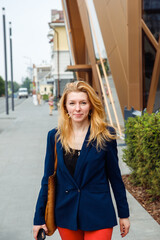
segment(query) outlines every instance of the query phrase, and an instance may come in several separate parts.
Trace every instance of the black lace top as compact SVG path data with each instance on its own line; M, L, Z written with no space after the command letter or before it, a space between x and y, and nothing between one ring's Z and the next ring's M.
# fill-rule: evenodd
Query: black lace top
M73 178L74 176L75 169L77 161L77 160L80 154L80 150L74 150L72 148L70 153L66 153L64 149L63 152L64 162L68 170L72 176Z

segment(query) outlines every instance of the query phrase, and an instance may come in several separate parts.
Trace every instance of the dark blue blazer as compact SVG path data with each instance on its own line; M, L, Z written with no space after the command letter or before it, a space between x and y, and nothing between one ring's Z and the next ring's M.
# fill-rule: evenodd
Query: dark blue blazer
M64 162L63 155L63 150L60 141L56 144L58 157L57 176L56 198L55 213L55 217L57 226L74 230L80 229L86 231L96 230L113 227L117 224L116 216L111 197L109 182L111 184L116 202L119 218L129 218L129 211L124 184L123 183L118 163L117 150L117 145L116 140L106 141L106 146L105 150L96 151L95 142L91 143L87 145L90 132L90 128L89 128L84 141L80 155L78 158L74 176L74 178L71 176ZM41 188L37 202L34 220L34 225L40 225L45 223L44 216L47 199L48 183L48 177L53 174L54 164L54 146L56 129L53 129L48 133L47 146L45 161L44 175L42 179ZM110 131L114 131L111 127Z

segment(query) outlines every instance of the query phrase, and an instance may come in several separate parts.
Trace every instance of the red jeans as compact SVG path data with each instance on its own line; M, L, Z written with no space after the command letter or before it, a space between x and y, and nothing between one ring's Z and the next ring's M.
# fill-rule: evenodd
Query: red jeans
M63 240L111 240L113 228L102 229L100 230L92 231L88 231L76 230L78 231L71 230L64 228L58 227L58 230L62 239Z

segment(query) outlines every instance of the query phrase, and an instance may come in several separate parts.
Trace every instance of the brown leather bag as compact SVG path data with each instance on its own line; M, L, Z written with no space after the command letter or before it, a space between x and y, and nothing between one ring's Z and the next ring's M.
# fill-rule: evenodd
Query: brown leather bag
M46 225L48 229L48 231L47 235L50 236L54 233L57 227L56 228L55 219L55 197L56 179L57 163L57 159L56 142L56 137L55 139L55 158L54 171L53 175L50 176L48 180L48 197L45 212L45 219Z

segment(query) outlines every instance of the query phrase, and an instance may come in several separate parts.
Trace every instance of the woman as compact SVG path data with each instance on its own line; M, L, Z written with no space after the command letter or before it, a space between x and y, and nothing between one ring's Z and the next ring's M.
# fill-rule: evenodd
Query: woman
M48 100L49 108L49 115L52 116L53 114L52 113L54 106L53 108L53 103L54 97L52 93L50 93L49 96L49 102Z
M39 91L37 95L38 105L41 105L41 95Z
M57 139L56 145L58 158L55 215L56 223L62 240L111 240L113 227L117 224L116 216L111 197L109 183L110 181L113 191L117 206L118 213L120 220L120 229L122 237L126 236L129 230L129 212L124 185L122 180L118 163L115 130L106 123L105 114L103 107L100 100L92 87L82 81L75 81L77 82L67 84L63 94L61 98L59 107L60 111L60 117L58 123L58 129L51 130L48 134L47 146L44 175L42 181L42 186L38 198L34 220L34 225L33 230L35 239L37 239L37 235L40 228L44 228L47 233L47 228L45 224L44 215L47 198L48 178L53 172L54 164L54 151L55 135Z

